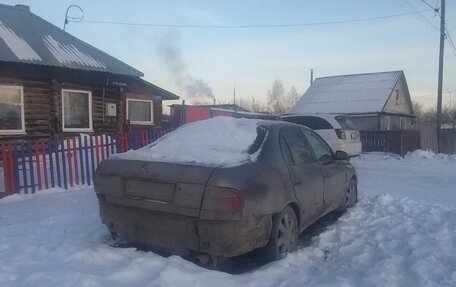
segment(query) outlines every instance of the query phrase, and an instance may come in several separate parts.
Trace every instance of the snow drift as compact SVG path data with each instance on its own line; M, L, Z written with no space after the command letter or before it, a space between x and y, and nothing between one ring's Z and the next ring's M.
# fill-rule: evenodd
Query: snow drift
M165 258L152 252L139 251L133 248L114 248L107 230L100 221L95 193L88 187L66 192L47 192L34 195L20 195L0 200L0 280L0 286L247 286L456 286L456 161L410 156L403 159L388 155L375 153L351 160L358 172L360 201L354 208L315 234L297 251L280 260L240 275L234 275L202 268L177 256Z

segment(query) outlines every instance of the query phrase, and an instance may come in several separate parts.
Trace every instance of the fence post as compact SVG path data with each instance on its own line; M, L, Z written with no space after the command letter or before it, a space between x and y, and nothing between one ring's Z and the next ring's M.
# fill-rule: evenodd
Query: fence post
M68 158L68 164L69 180L69 184L72 188L73 186L73 181L74 183L73 176L73 162L72 147L72 143L71 138L67 138L66 140L67 144L66 149L66 154Z
M405 154L404 153L404 130L401 130L400 133L400 148L401 156L402 158Z
M65 151L64 140L62 137L60 140L61 149L62 155L61 153L62 163L62 171L63 179L64 189L68 189L67 174L66 170L67 170L66 163L66 159L65 158L66 156Z
M36 140L33 146L32 144L33 149L34 147L34 154L36 161L37 183L38 185L38 190L42 190L43 188L41 174L41 169L40 150L40 140Z
M84 137L84 155L86 164L86 168L87 184L90 185L91 185L91 179L90 170L89 159L88 148L88 144L87 137Z
M46 145L44 140L42 140L41 143L41 154L43 162L44 179L44 183L45 189L47 189L49 188L48 175L47 163L46 152Z
M53 160L54 162L53 156L54 158L54 152L52 143L52 139L51 139L47 141L47 154L49 158L50 176L51 183L51 187L55 187L54 171L54 167Z
M90 136L90 158L91 162L92 172L95 171L95 166L94 149L94 145L93 136Z
M99 140L98 135L95 135L95 144L96 160L96 166L98 166L100 162L99 146Z
M80 170L81 180L81 184L84 185L85 185L85 178L83 166L84 166L83 155L83 149L81 137L81 133L77 138L78 139L77 144L78 142L78 147L76 151L79 155ZM87 162L86 164L88 164Z
M31 144L28 140L27 143L27 151L29 160L30 174L31 187L32 193L34 193L36 192L35 185L35 180L33 162L32 146Z
M16 183L14 165L13 146L14 145L5 143L6 144L0 144L0 145L2 152L3 166L4 176L5 188L5 192L4 194L0 194L0 198L4 196L10 195L14 193L16 190Z

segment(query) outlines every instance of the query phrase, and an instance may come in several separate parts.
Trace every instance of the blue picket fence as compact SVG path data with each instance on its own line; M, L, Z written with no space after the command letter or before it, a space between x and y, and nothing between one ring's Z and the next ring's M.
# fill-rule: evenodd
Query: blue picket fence
M152 129L141 132L133 132L117 134L86 135L82 134L76 137L30 140L5 143L0 143L4 177L4 191L0 193L0 197L16 193L27 194L36 192L40 190L58 187L66 189L76 186L93 184L93 174L100 162L114 154L132 149L137 149L150 143L172 130L168 129Z

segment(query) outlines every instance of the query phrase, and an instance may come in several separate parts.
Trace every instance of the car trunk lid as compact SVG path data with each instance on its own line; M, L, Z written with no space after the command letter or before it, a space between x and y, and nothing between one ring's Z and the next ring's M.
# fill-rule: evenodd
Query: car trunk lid
M347 141L350 142L360 142L360 132L356 130L346 130Z
M199 216L202 199L208 180L215 167L158 162L147 162L135 160L109 159L102 162L95 175L95 191L100 194L99 198L116 205L135 207L155 211L197 217Z

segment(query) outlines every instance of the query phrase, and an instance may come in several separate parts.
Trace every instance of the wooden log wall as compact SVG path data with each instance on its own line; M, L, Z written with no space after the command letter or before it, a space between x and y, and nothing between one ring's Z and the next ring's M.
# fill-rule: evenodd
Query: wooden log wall
M0 66L0 85L11 85L22 86L24 91L25 127L26 135L0 135L0 141L44 137L72 136L78 133L63 133L62 126L62 89L70 89L92 91L92 117L94 133L112 133L133 130L143 130L153 127L160 127L162 116L162 101L153 95L150 90L139 84L135 83L134 78L116 76L112 79L105 73L83 71L67 69L56 69L51 67L22 64L7 64ZM126 115L126 94L131 94L133 98L140 98L154 101L154 125L137 125L131 126L127 124ZM104 107L105 103L115 103L117 107L117 117L103 116ZM108 79L126 83L128 86L110 85L106 88L103 98L103 87Z
M25 127L26 137L46 137L50 136L51 118L50 107L51 101L49 96L50 92L50 87L49 83L41 81L26 80L0 77L0 85L7 85L22 86L24 94L24 107ZM0 139L11 138L23 138L25 135L0 135Z

